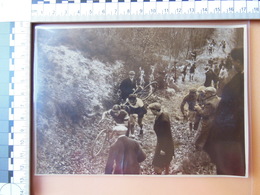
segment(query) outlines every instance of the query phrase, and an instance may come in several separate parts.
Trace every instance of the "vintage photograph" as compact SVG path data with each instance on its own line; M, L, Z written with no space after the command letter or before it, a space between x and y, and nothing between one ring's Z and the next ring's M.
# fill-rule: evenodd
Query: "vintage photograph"
M118 25L76 24L40 24L33 26L33 39L34 43L32 69L32 113L35 174L60 174L105 175L116 174L127 175L214 176L248 176L248 124L247 25L242 25L145 25Z

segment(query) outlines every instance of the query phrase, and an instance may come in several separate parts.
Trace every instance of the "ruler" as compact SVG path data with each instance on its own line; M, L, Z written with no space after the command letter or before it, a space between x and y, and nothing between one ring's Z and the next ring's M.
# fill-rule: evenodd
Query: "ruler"
M29 137L30 133L29 128L29 107L29 84L30 80L29 73L29 54L30 26L28 22L2 22L0 25L0 195L25 195L29 194L30 156L30 144Z
M31 15L32 21L109 21L138 21L183 20L215 20L222 19L226 20L233 19L260 19L260 5L259 0L32 0Z

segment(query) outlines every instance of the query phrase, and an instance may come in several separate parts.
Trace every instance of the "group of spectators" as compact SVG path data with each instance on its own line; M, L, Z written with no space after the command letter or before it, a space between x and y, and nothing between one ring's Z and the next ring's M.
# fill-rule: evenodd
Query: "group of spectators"
M189 121L190 130L197 130L194 142L195 146L198 150L203 150L207 152L212 161L216 166L217 170L217 174L224 175L236 175L245 176L245 157L244 112L244 56L242 48L237 48L232 50L229 56L235 73L230 79L223 84L219 97L217 93L216 85L212 84L202 86L197 89L190 89L189 94L184 97L181 106L182 113ZM185 112L184 107L187 102L188 106L188 113Z
M222 52L225 53L226 53L226 50L225 50L227 46L227 44L225 40L222 40L219 44L219 46L214 39L210 39L212 40L208 40L208 47L207 45L208 53L209 55L213 54L213 53L218 45L220 49L221 47Z
M233 77L224 83L220 83L221 75L227 74L219 72L219 80L218 87L221 87L221 95L217 94L217 89L214 84L206 85L196 88L190 89L189 94L185 96L180 106L180 109L184 116L189 122L189 129L197 131L194 142L195 148L207 152L212 161L216 166L218 175L245 175L245 148L244 125L244 76L243 68L244 59L243 48L237 48L232 50L228 58L231 62L236 73ZM127 130L125 135L120 136L115 143L111 146L105 170L106 174L140 174L140 167L139 163L146 159L146 155L143 151L139 143L132 137L133 133L132 124L128 117L136 113L138 116L138 124L140 128L139 136L143 134L142 126L142 119L149 109L155 117L153 129L157 137L157 142L152 163L155 174L169 174L170 170L170 164L174 155L174 147L169 114L163 111L160 103L155 102L147 106L137 97L133 93L135 89L135 84L128 88L134 81L134 72L130 70L129 78L123 81L120 87L122 94L122 98L125 98L125 103L123 107L118 105L115 106L104 114L109 114L114 118L121 117L121 119L115 119L116 122L122 123L127 121ZM188 104L188 111L185 110L185 104ZM227 68L223 64L220 69ZM116 116L113 112L117 112Z
M221 95L224 85L233 77L236 72L235 68L232 63L232 60L230 54L228 54L226 58L227 59L221 59L219 62L219 59L215 59L211 58L209 59L207 64L204 69L205 69L205 79L204 86L207 87L212 86L217 89L217 94L220 95Z

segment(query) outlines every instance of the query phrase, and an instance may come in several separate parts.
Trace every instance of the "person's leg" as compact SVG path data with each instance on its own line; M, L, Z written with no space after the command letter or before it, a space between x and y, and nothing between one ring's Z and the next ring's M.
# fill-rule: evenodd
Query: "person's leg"
M163 168L155 166L154 165L154 170L155 174L161 175L163 170Z
M142 137L143 133L143 126L142 122L143 118L143 115L138 115L138 124L140 128L139 136L140 134Z
M168 165L166 165L165 168L165 175L169 175L170 168L170 164Z

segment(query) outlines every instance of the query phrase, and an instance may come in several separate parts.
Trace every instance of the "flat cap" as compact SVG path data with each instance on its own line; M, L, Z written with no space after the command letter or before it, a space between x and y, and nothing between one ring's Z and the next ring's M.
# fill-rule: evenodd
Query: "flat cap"
M135 75L135 72L133 71L129 71L129 75Z
M147 106L149 107L147 108L156 110L160 111L161 109L161 104L156 102L154 103L152 103Z
M206 87L205 90L205 92L210 92L208 93L216 94L216 89L213 87Z

